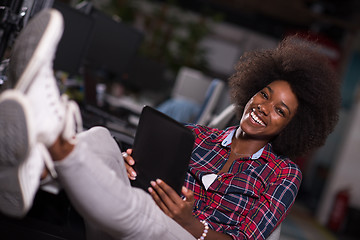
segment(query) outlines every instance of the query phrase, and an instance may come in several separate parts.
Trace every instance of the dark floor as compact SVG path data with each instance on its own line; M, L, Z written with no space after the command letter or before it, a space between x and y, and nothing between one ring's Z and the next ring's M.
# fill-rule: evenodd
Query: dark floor
M295 203L289 214L282 224L281 232L280 236L280 240L360 240L360 233L358 236L354 236L354 234L344 233L344 231L340 233L336 234L333 233L318 222L316 220L311 214L309 210L301 204Z
M0 215L0 240L11 240L15 239L20 240L30 239L45 240L85 240L83 221L71 206L64 192L56 196L40 191L36 197L35 204L25 219L19 220L9 218ZM292 208L290 213L284 221L281 226L280 240L360 240L360 238L357 234L359 226L360 212L356 213L349 222L353 223L351 227L346 231L343 230L341 234L334 234L326 228L318 223L312 215L310 210L303 204L296 202Z

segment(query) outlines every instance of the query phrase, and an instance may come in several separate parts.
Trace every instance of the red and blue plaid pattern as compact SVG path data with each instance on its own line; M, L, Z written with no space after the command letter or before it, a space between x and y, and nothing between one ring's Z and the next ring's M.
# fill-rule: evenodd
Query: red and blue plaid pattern
M287 158L277 156L272 150L271 144L266 145L259 158L241 158L235 161L230 168L228 173L219 174L217 178L206 191L200 179L206 174L219 172L229 157L231 140L227 145L221 143L235 131L237 127L231 127L225 130L220 130L191 124L186 126L191 129L196 137L192 155L184 186L193 191L195 196L195 202L193 213L199 220L205 219L213 230L229 234L235 239L265 239L286 216L296 197L301 181L302 175L297 165Z

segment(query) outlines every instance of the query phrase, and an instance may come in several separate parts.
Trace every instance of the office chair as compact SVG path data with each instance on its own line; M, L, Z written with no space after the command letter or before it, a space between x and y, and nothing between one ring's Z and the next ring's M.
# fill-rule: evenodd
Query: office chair
M206 96L204 102L203 102L199 113L197 118L195 122L201 125L205 125L209 122L213 115L213 113L217 105L220 96L225 84L224 83L223 81L218 79L214 79L211 83L207 90Z
M235 110L235 106L231 104L227 107L221 112L216 116L212 118L213 119L209 122L208 126L213 128L224 129L228 126L231 121L235 116L236 114Z
M225 84L224 82L218 79L214 79L212 80L200 71L186 67L182 67L179 71L174 87L172 91L171 98L160 104L157 108L160 111L180 122L187 123L196 123L206 125L211 118L219 99Z

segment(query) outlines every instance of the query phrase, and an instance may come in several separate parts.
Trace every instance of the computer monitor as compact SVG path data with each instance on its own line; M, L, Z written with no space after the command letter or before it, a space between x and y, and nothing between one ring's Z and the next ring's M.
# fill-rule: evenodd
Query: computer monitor
M168 90L172 83L166 76L166 65L162 63L148 57L137 55L131 62L128 69L128 73L121 79L123 85L126 87L135 91L141 91L145 90L152 91L161 91Z
M94 19L90 16L70 6L60 2L55 1L53 7L54 8L60 11L63 16L64 20L64 31L61 39L58 46L54 62L54 70L61 70L69 73L70 74L79 74L79 69L83 66L84 62L84 58L88 49L90 41L89 40L91 39L94 27Z
M134 56L135 56L143 38L143 34L138 30L128 24L116 21L106 14L94 8L91 12L90 15L95 21L93 34L86 57L86 67L87 67L93 70L99 70L109 75L114 75L118 77L122 77L122 75L127 73L129 65Z

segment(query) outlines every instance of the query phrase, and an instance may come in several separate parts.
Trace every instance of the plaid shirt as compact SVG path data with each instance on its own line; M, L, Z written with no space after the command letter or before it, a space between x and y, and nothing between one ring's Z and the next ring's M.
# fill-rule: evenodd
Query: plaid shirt
M236 239L265 239L286 216L296 197L301 181L302 175L297 165L287 158L280 157L273 153L270 143L250 157L237 159L232 165L227 173L221 173L209 187L207 191L204 187L201 180L204 175L211 173L217 174L222 168L229 157L231 140L237 127L231 127L225 130L219 130L197 125L190 124L186 126L192 130L195 136L195 142L184 186L194 192L195 202L193 212L194 216L201 220L205 219L213 230L225 233Z

